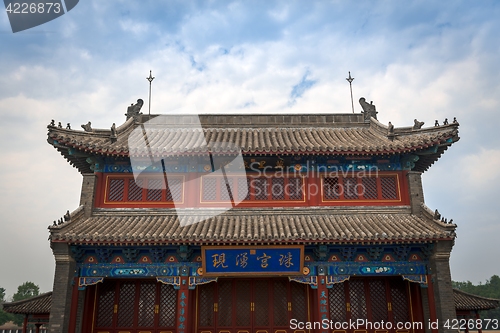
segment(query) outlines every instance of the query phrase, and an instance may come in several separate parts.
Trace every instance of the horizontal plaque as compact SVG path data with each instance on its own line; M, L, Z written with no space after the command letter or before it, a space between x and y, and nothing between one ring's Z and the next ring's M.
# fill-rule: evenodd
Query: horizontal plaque
M302 274L304 253L304 248L301 244L296 246L202 246L202 254L203 276L240 276L249 274L252 275L293 275Z

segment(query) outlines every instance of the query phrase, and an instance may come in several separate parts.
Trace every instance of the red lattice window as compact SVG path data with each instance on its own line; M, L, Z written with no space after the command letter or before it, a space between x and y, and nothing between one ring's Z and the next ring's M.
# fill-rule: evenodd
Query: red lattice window
M166 189L166 196L165 200L168 201L175 201L177 202L182 200L182 181L183 180L170 177L169 177L168 181L168 185Z
M131 327L133 324L135 309L135 296L136 286L135 282L125 282L120 285L119 295L118 312L118 318L117 325L120 327Z
M255 318L254 321L256 326L269 326L269 315L270 311L269 306L269 280L255 280L254 285L254 313Z
M130 330L140 328L145 328L149 330L157 325L158 328L171 328L175 327L176 320L177 292L171 285L166 285L151 281L133 281L129 280L121 281L105 280L102 284L98 286L96 321L96 327L100 330L109 330L118 332L122 329Z
M284 200L285 198L285 179L283 178L272 178L272 184L271 188L272 198L274 200Z
M154 309L155 305L155 298L156 286L154 282L148 283L143 282L140 286L140 292L138 308L138 327L152 327L154 324L154 319L155 313Z
M105 203L113 204L122 202L123 203L137 204L142 202L151 203L170 203L182 201L183 197L183 179L179 176L169 178L168 186L165 186L165 179L160 177L152 177L146 176L136 180L130 176L107 176Z
M99 290L98 302L98 306L96 326L99 327L111 327L113 323L113 318L115 295L115 282L105 281L100 285L98 286Z
M389 283L390 283L392 309L393 317L394 322L407 322L409 319L408 303L408 299L406 289L406 282L401 279L391 279Z
M232 197L233 184L234 179L230 178L226 179L226 181L223 177L220 181L221 196L221 200L225 201L229 201L232 200L233 196Z
M365 293L363 280L354 280L349 282L349 294L350 298L351 318L352 320L363 319L367 319L367 311Z
M124 193L124 183L125 185L124 179L111 179L109 185L109 189L108 200L111 201L123 201Z
M214 296L216 283L208 283L210 284L205 284L197 286L198 291L199 295L198 294L199 310L198 314L199 316L199 327L210 327L214 325L214 306L215 298Z
M292 200L302 200L303 198L303 187L302 178L289 178L288 181L288 191L289 199Z
M346 322L346 309L345 290L344 283L338 283L333 285L331 289L329 289L329 296L330 319L334 322Z
M388 321L388 311L386 295L386 280L376 279L378 280L370 280L369 283L370 296L371 308L372 316L371 321L375 322Z
M216 201L217 199L217 183L218 179L215 177L204 177L203 180L202 193L202 197L204 201Z
M341 186L339 185L339 181L338 177L333 177L329 178L324 178L323 181L323 193L324 199L328 200L332 200L339 199L342 191L341 190Z
M353 279L341 284L334 284L329 291L329 301L330 319L334 322L345 322L349 320L355 321L359 319L369 320L367 322L390 322L394 323L403 322L407 322L411 320L410 315L408 293L407 288L408 284L400 278L379 278L367 277L365 278Z
M211 176L206 177L202 177L202 201L210 202L229 201L233 200L233 192L238 192L235 188L235 183L241 184L240 183L239 179L221 177Z
M381 182L381 186L382 198L385 199L397 199L397 183L395 178L393 177L382 177L380 178Z
M249 280L235 280L236 288L235 306L236 326L250 326L251 322L251 314L250 307L251 303L250 300L251 292L250 294L251 286Z
M366 177L362 178L362 189L363 193L362 194L365 200L366 199L377 199L378 197L377 184L377 179L373 177Z
M150 179L148 180L147 193L147 201L161 201L162 197L162 189L164 186L164 180L162 179Z
M368 177L359 177L351 176L347 177L343 176L335 177L326 177L322 178L323 196L323 201L337 201L374 200L398 200L400 197L398 185L398 176L390 176Z
M177 293L172 285L160 284L160 293L159 316L159 327L174 327L176 322Z
M201 201L209 203L224 202L235 200L238 203L244 201L248 202L257 201L263 202L274 201L293 201L303 200L304 194L303 178L299 177L294 178L278 177L254 177L250 175L246 177L229 176L225 177L217 176L208 176L202 177L201 184Z
M248 200L250 199L250 179L246 177L240 177L238 178L237 179L237 187L238 199L239 201Z
M137 181L133 179L129 179L128 182L128 201L142 201L143 197L143 181L139 179Z
M218 303L217 322L218 326L225 327L232 326L232 317L233 319L232 313L233 309L232 298L232 281L230 280L218 282Z
M273 301L274 305L274 309L273 313L274 317L274 326L285 326L288 324L287 301L287 282L282 280L275 280L273 285L274 293L274 299Z
M361 192L360 186L357 184L358 178L352 177L344 177L343 180L344 198L347 199L358 199L359 197L359 192Z
M290 282L291 298L291 304L292 310L291 312L292 318L296 319L300 322L306 322L308 319L307 314L308 310L307 297L307 287L306 285L294 282Z
M267 200L268 198L268 179L266 178L255 178L253 179L252 180L251 185L253 189L255 200Z
M255 201L294 201L303 200L304 194L303 178L299 177L294 178L280 177L254 177L250 176L248 182L248 188L249 192L247 196L246 200Z

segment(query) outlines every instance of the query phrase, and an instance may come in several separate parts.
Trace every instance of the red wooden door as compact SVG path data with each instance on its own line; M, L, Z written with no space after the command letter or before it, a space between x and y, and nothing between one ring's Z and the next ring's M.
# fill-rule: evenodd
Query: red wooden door
M339 284L335 284L329 291L329 297L330 317L333 327L330 332L337 333L414 333L419 332L412 323L414 319L411 311L410 300L411 294L408 282L398 278L367 278L355 279ZM357 323L362 320L365 324L353 326L349 325L352 322ZM410 328L403 326L411 324L414 326Z
M96 304L94 309L95 313L94 326L93 332L98 333L170 333L175 332L175 317L177 293L173 286L161 284L154 281L139 281L129 280L121 281L105 280L103 284L97 286L97 291Z
M294 318L300 321L309 321L309 308L308 291L307 286L281 279L221 279L216 283L199 286L197 292L197 324L196 333L284 333L293 332L290 328L290 319Z

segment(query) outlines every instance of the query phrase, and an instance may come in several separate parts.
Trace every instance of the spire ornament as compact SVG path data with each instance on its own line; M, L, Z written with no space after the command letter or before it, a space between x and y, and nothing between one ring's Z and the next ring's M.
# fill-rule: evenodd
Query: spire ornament
M149 81L149 110L148 115L150 115L151 107L151 88L152 82L155 78L156 77L152 77L152 72L150 69L150 73L149 77L145 78Z
M349 70L349 77L345 79L349 82L350 86L351 101L352 109L353 114L354 112L353 98L352 89L352 81L354 80L353 76L352 78Z

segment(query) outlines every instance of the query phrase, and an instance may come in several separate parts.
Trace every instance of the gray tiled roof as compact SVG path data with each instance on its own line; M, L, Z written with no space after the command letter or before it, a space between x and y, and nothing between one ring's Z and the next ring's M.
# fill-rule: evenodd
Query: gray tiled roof
M488 298L475 295L456 289L454 289L454 301L456 310L468 311L466 310L487 310L496 308L500 306L500 300L496 299Z
M366 123L359 114L331 115L200 115L201 129L193 125L189 117L181 115L169 115L164 123L147 126L149 147L143 149L129 148L142 139L143 131L133 131L143 122L148 120L146 115L138 122L134 122L132 118L118 128L116 140L110 140L111 130L97 130L86 132L49 126L48 141L64 154L68 160L84 172L85 166L74 153L70 154L66 151L69 147L81 153L110 156L124 156L148 154L160 156L168 155L194 154L207 151L202 143L206 141L211 153L231 153L240 149L245 154L329 154L352 155L379 155L414 152L437 146L438 150L432 154L427 153L420 168L422 172L436 160L454 142L458 140L458 123L415 130L409 127L395 129L393 138L388 137L387 126L383 125L373 118Z
M245 209L234 209L197 223L181 227L175 211L170 209L157 210L123 209L96 210L91 217L77 217L60 226L50 228L52 241L63 241L73 243L160 243L168 244L191 243L268 243L277 241L302 243L315 242L341 243L354 242L397 242L426 241L445 238L450 239L454 237L455 225L448 225L425 217L411 214L408 207L385 208L353 209L342 207L342 210L331 208L307 208L296 209L290 208L249 210ZM190 216L206 216L215 210L203 211L186 209L178 213Z
M14 302L6 303L2 304L3 308L6 312L20 314L50 314L52 292L47 292L31 298Z

